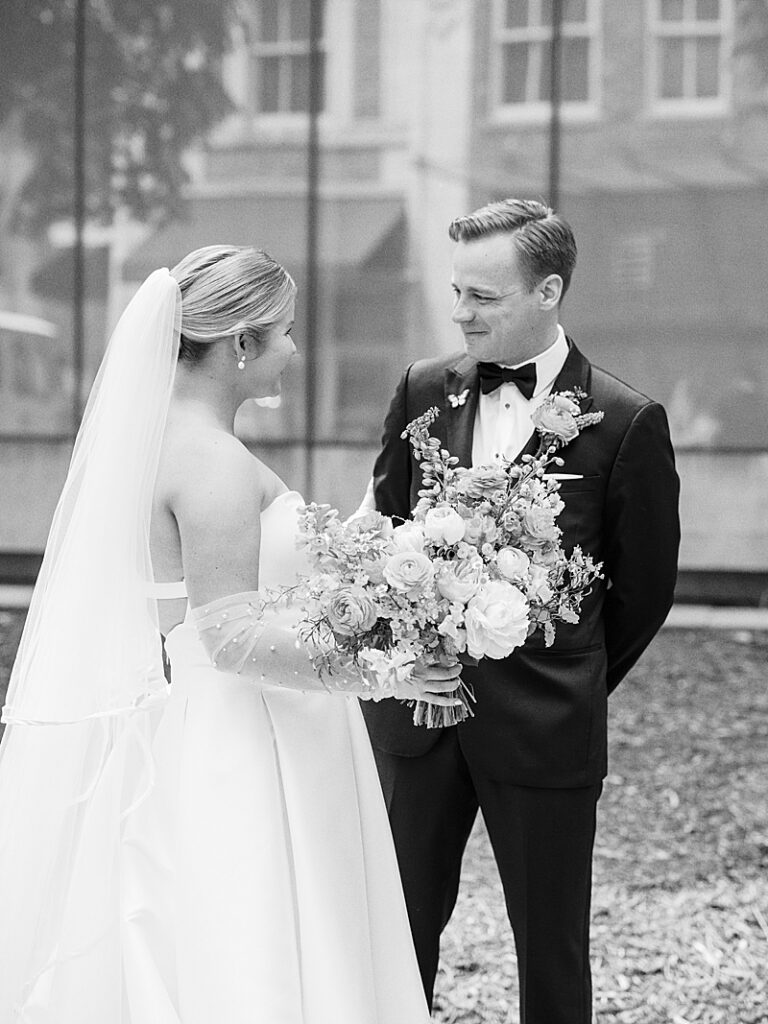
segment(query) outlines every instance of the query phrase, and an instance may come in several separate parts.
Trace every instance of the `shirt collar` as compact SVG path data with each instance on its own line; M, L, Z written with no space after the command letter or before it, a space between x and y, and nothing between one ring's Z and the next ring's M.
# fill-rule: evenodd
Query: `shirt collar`
M533 358L510 367L514 369L532 362L536 368L536 387L534 393L534 397L551 386L564 366L568 353L568 344L562 325L557 324L557 337L551 346Z

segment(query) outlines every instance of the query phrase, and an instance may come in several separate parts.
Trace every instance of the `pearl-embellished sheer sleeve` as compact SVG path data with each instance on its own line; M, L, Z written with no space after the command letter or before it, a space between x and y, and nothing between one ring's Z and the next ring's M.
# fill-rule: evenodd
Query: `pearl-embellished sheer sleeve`
M379 700L398 695L392 681L366 676L353 666L322 679L313 666L314 651L300 639L298 628L301 612L297 606L268 604L261 593L252 590L228 596L191 610L191 617L214 667L223 672L246 676L262 684L304 691L352 694L363 699Z

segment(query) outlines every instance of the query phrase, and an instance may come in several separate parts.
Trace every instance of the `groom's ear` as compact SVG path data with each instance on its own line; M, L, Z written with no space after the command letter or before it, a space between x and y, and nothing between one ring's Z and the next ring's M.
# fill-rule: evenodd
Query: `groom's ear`
M557 309L560 303L563 292L563 281L559 274L550 274L539 282L536 288L539 295L540 309L547 310Z

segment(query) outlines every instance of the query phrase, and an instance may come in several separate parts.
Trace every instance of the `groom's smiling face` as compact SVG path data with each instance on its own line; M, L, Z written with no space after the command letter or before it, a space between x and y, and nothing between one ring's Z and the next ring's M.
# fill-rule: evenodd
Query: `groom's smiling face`
M457 243L454 255L452 281L454 300L452 318L462 329L467 354L479 361L491 361L512 365L528 360L548 346L552 339L543 338L543 320L538 288L529 289L520 272L514 241L511 235L499 233Z

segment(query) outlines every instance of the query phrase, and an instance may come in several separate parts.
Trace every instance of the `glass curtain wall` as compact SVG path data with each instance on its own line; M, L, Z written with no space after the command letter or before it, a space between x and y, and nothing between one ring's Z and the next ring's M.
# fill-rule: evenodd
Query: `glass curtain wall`
M683 481L683 568L691 579L712 571L753 581L750 599L760 600L768 572L768 536L763 510L768 489L768 288L768 2L764 0L386 0L174 0L121 4L114 0L7 0L0 14L3 46L0 127L6 158L0 177L0 549L6 576L38 558L64 474L80 407L117 314L145 275L201 245L222 241L262 246L289 268L300 288L295 338L300 352L278 409L245 407L237 423L242 439L295 487L350 514L366 489L391 393L410 360L461 348L461 334L451 323L449 221L491 199L512 195L551 200L575 228L580 256L562 319L567 332L590 358L667 406Z

